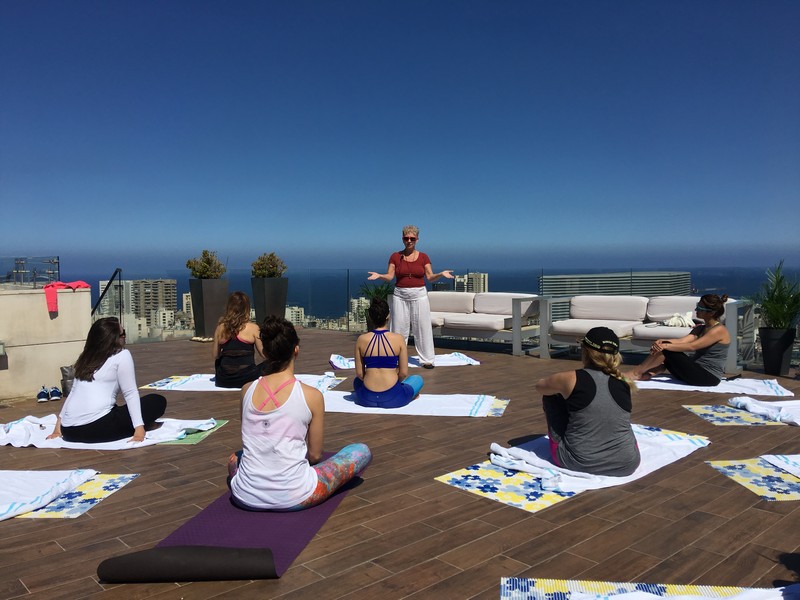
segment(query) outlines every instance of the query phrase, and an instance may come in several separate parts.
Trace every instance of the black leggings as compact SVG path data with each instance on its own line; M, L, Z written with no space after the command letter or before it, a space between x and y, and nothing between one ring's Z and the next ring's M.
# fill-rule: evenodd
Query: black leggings
M719 384L721 380L700 366L684 353L666 350L663 350L664 364L671 374L678 379L690 385L711 387Z
M62 437L65 441L74 442L95 443L108 442L133 437L134 429L127 405L115 405L109 413L93 422L84 425L74 426L61 426ZM145 428L151 425L163 415L166 409L166 397L156 394L148 394L140 398L142 416Z

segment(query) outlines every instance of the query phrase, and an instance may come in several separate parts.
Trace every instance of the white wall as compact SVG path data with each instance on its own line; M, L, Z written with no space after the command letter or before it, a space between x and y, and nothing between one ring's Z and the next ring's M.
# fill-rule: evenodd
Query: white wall
M0 290L0 339L5 345L5 356L0 356L0 399L27 397L34 399L41 385L60 387L61 376L59 367L73 364L82 350L91 324L91 294L89 289L58 291L58 313L48 313L43 289L31 290Z

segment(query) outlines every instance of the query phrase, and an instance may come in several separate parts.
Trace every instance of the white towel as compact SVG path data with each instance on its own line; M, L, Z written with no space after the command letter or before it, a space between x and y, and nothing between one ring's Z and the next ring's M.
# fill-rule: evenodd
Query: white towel
M480 362L460 352L455 352L447 354L439 354L435 355L434 364L437 367L450 366L471 366L480 365ZM355 362L354 358L348 358L333 353L330 357L329 362L334 369L355 369ZM421 367L421 358L415 355L409 358L409 367Z
M485 395L454 394L450 395L421 394L407 405L402 407L389 409L365 407L355 404L355 397L353 392L325 391L324 395L326 412L354 413L365 414L395 414L425 416L447 416L486 417L496 397Z
M184 391L207 392L239 392L242 388L227 388L217 387L214 382L215 374L192 374L192 375L181 377L168 377L139 388L160 391Z
M15 516L29 512L45 506L63 494L74 490L79 486L96 475L97 471L90 469L79 469L75 470L53 471L0 471L0 520L9 519Z
M659 376L646 381L636 381L637 389L651 389L708 392L712 393L743 394L770 396L791 397L795 394L779 385L776 379L766 380L741 378L729 381L722 381L716 386L692 386L681 381L667 376Z
M633 474L623 477L602 476L574 471L556 466L551 460L549 441L547 437L538 438L526 446L506 448L495 443L490 446L492 463L503 468L530 473L540 478L554 489L566 492L579 492L590 489L596 489L624 484L636 480L709 444L708 438L667 431L654 430L638 425L632 425L641 455L641 463Z
M800 401L773 401L771 402L761 401L745 396L741 396L728 399L728 405L756 414L763 416L771 420L796 425L800 425Z
M163 424L160 428L146 432L145 439L141 442L129 442L129 438L103 443L88 443L66 442L63 438L45 439L53 430L58 417L54 414L43 417L27 416L11 423L0 425L0 445L11 445L17 447L34 446L40 448L59 448L105 450L118 450L142 447L151 445L166 441L181 439L188 433L195 431L206 431L216 426L216 422L213 418L202 420L157 419Z
M338 377L332 372L326 372L322 375L304 374L296 374L295 377L298 381L315 388L320 391L324 392L334 388L347 378L345 377Z
M799 478L800 478L800 455L762 455L761 458L781 469Z

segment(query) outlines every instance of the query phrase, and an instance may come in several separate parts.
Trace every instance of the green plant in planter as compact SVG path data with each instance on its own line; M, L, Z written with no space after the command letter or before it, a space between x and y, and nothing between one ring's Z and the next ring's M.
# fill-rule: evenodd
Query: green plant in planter
M767 281L763 283L762 290L752 299L760 305L762 322L764 327L779 329L789 329L795 324L800 316L800 284L796 281L790 281L783 272L783 259L774 268L767 270Z
M268 254L264 253L257 258L251 265L251 273L253 278L277 278L282 277L287 268L286 264L283 261L278 255L273 252Z
M374 298L380 298L384 300L387 300L389 296L393 294L394 288L394 284L387 282L374 285L366 284L362 284L360 288L360 293L370 301Z
M192 277L196 279L218 279L222 277L228 268L218 259L216 251L202 250L201 256L187 260L186 266L190 271Z

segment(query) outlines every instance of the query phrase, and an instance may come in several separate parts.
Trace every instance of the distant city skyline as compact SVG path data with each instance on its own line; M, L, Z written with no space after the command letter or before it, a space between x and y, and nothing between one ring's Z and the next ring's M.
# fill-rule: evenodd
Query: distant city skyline
M3 224L0 256L60 255L64 271L108 273L116 267L166 276L207 247L232 268L247 268L260 253L276 251L291 269L353 267L381 270L399 243L403 224L420 226L419 248L431 256L434 268L639 268L769 266L784 258L788 266L800 267L800 35L800 3L792 0L654 0L488 1L484 0L295 2L134 2L5 0L0 5L0 194Z

